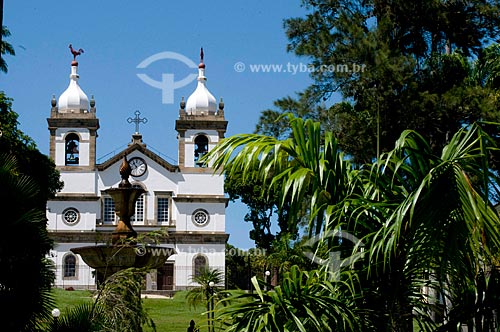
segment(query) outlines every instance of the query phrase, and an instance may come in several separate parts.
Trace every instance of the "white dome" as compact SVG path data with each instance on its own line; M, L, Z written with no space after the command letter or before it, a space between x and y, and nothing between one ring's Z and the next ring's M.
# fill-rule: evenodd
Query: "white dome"
M206 86L206 77L204 76L205 70L204 65L200 64L199 69L199 74L197 87L193 93L188 97L186 104L186 108L187 114L194 115L202 115L215 114L216 110L216 100L214 96L209 92Z
M70 82L68 88L63 92L59 98L58 103L58 111L63 113L70 112L88 112L89 108L89 101L87 96L80 87L78 83L79 76L77 72L77 65L72 64L71 69Z

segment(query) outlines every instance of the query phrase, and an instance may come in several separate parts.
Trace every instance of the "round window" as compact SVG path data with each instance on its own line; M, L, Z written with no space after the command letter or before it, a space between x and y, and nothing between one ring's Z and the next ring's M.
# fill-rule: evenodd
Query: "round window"
M68 208L63 211L63 220L66 224L73 225L77 223L79 221L80 215L78 210L74 208Z
M209 215L207 211L202 209L198 209L193 212L192 219L193 223L198 226L202 226L206 225L209 221Z

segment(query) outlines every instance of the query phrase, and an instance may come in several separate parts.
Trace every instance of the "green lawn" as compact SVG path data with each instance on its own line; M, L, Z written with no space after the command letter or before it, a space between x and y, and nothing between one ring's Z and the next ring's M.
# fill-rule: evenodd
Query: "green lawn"
M57 309L58 307L63 315L69 307L86 302L92 302L92 293L89 291L67 291L63 289L53 288L53 292L55 295Z
M148 313L155 323L158 332L186 332L188 326L191 319L194 319L197 325L200 326L206 324L205 315L201 314L205 311L202 305L195 308L189 307L185 298L186 292L180 292L175 295L173 299L144 299L143 304ZM145 329L145 332L153 331L150 329ZM200 328L201 331L205 330Z
M194 308L190 308L185 299L186 292L178 292L173 299L159 299L147 298L143 299L143 305L155 323L158 332L185 332L191 319L194 319L197 325L201 326L205 324L205 316L201 314L205 311L202 306ZM70 307L85 302L92 302L92 293L89 291L68 291L61 289L54 289L57 307L61 310L62 314ZM149 332L153 330L145 327L144 331ZM203 331L206 330L202 328L199 330Z

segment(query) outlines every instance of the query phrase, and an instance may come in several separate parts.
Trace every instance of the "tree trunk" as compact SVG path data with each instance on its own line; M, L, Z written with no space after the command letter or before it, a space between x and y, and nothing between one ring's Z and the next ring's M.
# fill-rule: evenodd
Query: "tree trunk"
M412 312L414 310L403 294L398 300L397 307L397 311L392 313L391 321L392 325L392 331L397 332L413 332L413 317Z
M413 308L410 302L408 295L411 291L409 286L411 281L407 279L404 269L406 262L406 252L401 249L394 260L395 264L390 273L390 278L392 286L393 298L395 303L392 305L392 309L390 313L390 318L393 332L413 332ZM402 241L400 242L404 243L404 237L401 236Z

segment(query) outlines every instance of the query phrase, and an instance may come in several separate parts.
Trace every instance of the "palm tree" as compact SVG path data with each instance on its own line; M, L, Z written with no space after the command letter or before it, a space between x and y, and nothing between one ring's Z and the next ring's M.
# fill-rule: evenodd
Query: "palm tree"
M336 140L331 132L322 132L319 123L308 120L304 121L289 114L292 138L281 140L272 137L256 134L241 134L225 139L211 151L207 158L213 163L213 167L218 170L224 169L225 173L230 175L241 173L241 177L245 179L251 176L259 176L263 184L264 193L269 187L277 187L281 192L281 205L287 203L291 206L289 216L293 218L290 222L297 223L303 211L303 201L309 201L308 210L310 217L308 230L310 235L321 233L325 227L329 229L332 225L325 224L324 213L328 207L340 202L358 188L357 171L340 150ZM241 148L238 154L233 154Z
M475 310L451 320L450 312L460 306L464 288L478 288L476 281L484 273L490 269L491 263L500 248L500 237L498 233L500 219L489 199L491 190L498 185L498 176L489 170L488 155L496 149L494 142L477 124L457 131L440 156L433 155L430 146L423 137L412 131L405 131L396 144L395 148L374 164L371 172L367 173L365 191L362 198L349 200L352 220L357 226L375 230L364 237L364 241L370 244L368 266L378 282L384 285L379 294L374 295L373 307L382 308L389 306L386 323L395 331L409 331L415 319L421 328L430 330L439 326L456 326L471 319ZM425 297L422 293L422 287L430 291ZM436 315L445 318L436 321ZM436 297L444 299L438 303Z
M144 282L144 278L148 271L147 268L130 268L124 270L118 271L107 279L99 290L93 303L87 303L69 308L64 314L60 316L55 324L50 320L45 324L49 327L48 332L112 332L116 331L127 332L139 332L143 330L142 328L145 324L150 327L152 331L157 331L154 323L142 306L141 291Z
M476 85L485 88L489 88L498 89L500 86L500 68L497 60L500 58L500 44L492 44L482 50L481 54L479 56L472 64L470 69L469 80L471 85Z
M101 308L92 303L84 303L68 308L65 313L56 320L47 322L48 328L44 331L51 332L96 332L111 331L112 329L107 328L105 322L105 313Z
M395 149L384 155L376 162L356 169L338 149L337 144L331 133L321 134L319 124L291 117L292 137L284 141L261 135L237 135L224 140L207 156L218 172L223 169L226 173L241 172L244 177L255 173L270 187L280 182L282 202L289 199L293 211L299 211L298 206L306 199L310 201L309 233L316 236L326 234L339 227L361 239L368 251L348 267L352 272L349 277L358 280L357 294L363 294L363 299L356 302L363 314L369 313L363 320L375 330L411 331L414 319L422 329L446 328L469 321L475 310L470 311L467 315L452 315L461 306L460 297L464 288L478 289L478 276L491 270L490 263L500 248L499 218L489 199L491 190L499 183L498 176L490 171L488 156L497 149L493 141L477 124L461 129L443 150L441 156L435 156L425 139L413 131L405 131L396 143ZM338 246L332 238L324 237L318 247L336 250Z
M202 303L206 305L207 313L207 320L208 332L212 332L215 331L214 322L214 305L216 298L220 297L220 292L219 285L221 285L224 279L224 273L217 269L211 269L208 267L199 269L192 278L192 282L196 283L200 286L190 289L186 297L190 306L195 306Z
M9 30L4 26L2 26L1 36L2 35L0 46L0 51L1 55L0 58L0 71L6 73L8 72L8 67L3 55L7 54L10 55L15 55L15 51L12 45L4 40L4 38L9 37L11 34Z
M99 292L95 303L96 311L103 313L106 331L141 332L143 324L152 327L152 331L156 331L154 323L142 306L141 291L144 285L145 276L149 270L147 268L130 268L118 271L108 278L107 278Z
M231 291L229 296L219 302L218 318L226 328L225 331L232 332L241 331L245 332L264 331L268 332L287 331L362 331L359 311L354 306L355 304L351 295L352 285L346 282L332 281L328 274L323 270L304 271L294 265L284 276L281 284L270 291L265 291L262 286L268 286L252 277L254 292L250 293L242 291Z

